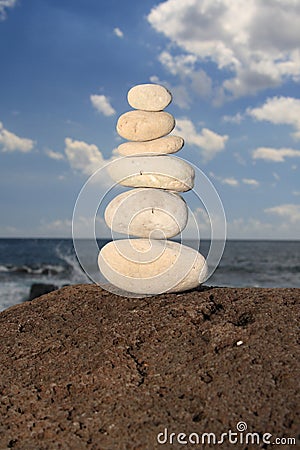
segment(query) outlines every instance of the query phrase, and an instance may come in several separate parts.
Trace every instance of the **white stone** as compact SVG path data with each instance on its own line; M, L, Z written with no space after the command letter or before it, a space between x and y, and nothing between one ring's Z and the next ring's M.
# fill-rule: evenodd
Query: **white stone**
M205 259L200 253L193 249L175 242L164 240L132 239L125 239L111 242L107 244L100 250L98 258L98 263L100 270L106 279L113 285L122 290L133 293L147 295L159 294L165 292L179 292L194 288L206 280L208 270Z
M180 192L184 192L193 188L195 172L192 166L178 157L166 155L158 156L135 156L120 158L113 161L107 168L111 177L115 182L128 187L146 187L163 189Z
M160 111L167 107L172 101L172 96L170 92L164 87L160 85L156 84L140 84L142 85L137 85L130 89L127 96L128 102L130 106L136 109L150 111Z
M136 110L127 112L120 116L117 123L117 131L119 135L125 139L135 141L148 141L162 137L170 133L173 129L175 125L175 120L173 116L166 112L153 112Z
M148 154L170 154L175 153L181 149L184 145L184 141L182 137L177 136L173 135L168 136L164 137L153 140L141 142L125 142L118 146L118 150L119 154L126 156Z
M105 220L107 224L113 231L130 235L155 239L161 239L173 237L180 233L186 227L188 216L188 211L186 203L179 194L165 191L160 189L141 188L124 192L113 199L108 205L105 211Z

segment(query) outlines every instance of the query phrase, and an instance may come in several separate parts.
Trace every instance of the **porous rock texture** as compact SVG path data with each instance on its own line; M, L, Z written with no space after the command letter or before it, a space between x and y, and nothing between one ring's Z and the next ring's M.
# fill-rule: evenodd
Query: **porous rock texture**
M23 450L87 449L100 450L175 448L274 448L274 446L231 445L227 443L220 447L211 444L203 446L174 444L162 445L157 443L157 435L167 428L169 433L215 433L219 436L230 429L235 430L239 421L245 421L250 432L270 433L275 437L296 437L299 430L299 351L297 345L298 334L300 289L220 288L204 288L184 293L142 298L123 298L110 293L95 285L78 285L66 287L29 302L12 307L0 314L0 380L1 400L0 449L13 448ZM300 448L282 445L277 448Z

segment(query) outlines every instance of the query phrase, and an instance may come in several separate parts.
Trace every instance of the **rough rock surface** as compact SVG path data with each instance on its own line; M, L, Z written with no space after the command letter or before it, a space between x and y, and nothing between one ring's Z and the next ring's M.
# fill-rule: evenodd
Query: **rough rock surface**
M115 450L129 449L184 448L181 444L164 446L157 443L157 434L168 428L168 432L201 433L206 432L215 433L219 436L230 429L235 430L239 421L246 421L249 432L270 433L275 437L296 437L299 432L299 350L297 346L299 319L299 305L300 289L216 288L179 294L171 294L142 299L119 298L95 285L78 285L63 288L38 299L12 307L0 314L0 388L1 392L0 449L41 450L72 449ZM186 445L185 448L234 448L242 450L256 448L274 448L274 446L231 445L227 442L221 446L213 445ZM297 446L280 445L280 449L299 448L299 440Z
M38 297L46 294L58 289L58 286L52 284L38 283L33 283L31 286L28 300L30 301Z

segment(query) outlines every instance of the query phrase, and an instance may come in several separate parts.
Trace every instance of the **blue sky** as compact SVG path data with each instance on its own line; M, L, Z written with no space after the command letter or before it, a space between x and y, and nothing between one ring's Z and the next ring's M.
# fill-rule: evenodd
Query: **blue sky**
M127 91L135 84L157 82L166 85L173 94L173 102L167 109L175 116L177 124L176 133L184 137L186 143L179 156L197 165L215 185L225 208L229 238L300 239L300 185L299 181L300 145L300 102L299 93L300 71L300 0L250 0L246 2L239 0L169 0L162 2L148 0L127 2L112 0L0 0L0 190L1 206L0 237L70 237L73 208L81 188L90 175L112 158L112 152L121 142L114 128L119 115L130 109L126 99ZM201 223L202 207L191 198L190 208Z

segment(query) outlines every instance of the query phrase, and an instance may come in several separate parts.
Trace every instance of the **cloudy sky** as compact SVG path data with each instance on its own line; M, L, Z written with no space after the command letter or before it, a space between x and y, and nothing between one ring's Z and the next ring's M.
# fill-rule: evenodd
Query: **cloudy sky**
M125 94L135 84L157 82L166 85L173 94L173 103L167 108L176 118L177 126L176 133L184 137L186 144L179 156L192 162L208 176L215 186L223 203L228 223L228 235L232 238L249 238L300 239L300 101L299 94L300 72L300 0L166 0L131 0L0 0L0 190L1 204L0 237L35 236L71 237L71 224L73 208L81 188L91 174L112 158L113 150L122 142L114 129L118 116L129 109ZM191 208L201 221L201 207L192 201Z

